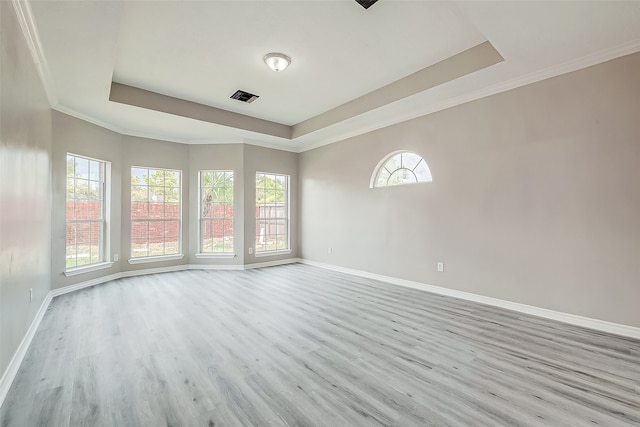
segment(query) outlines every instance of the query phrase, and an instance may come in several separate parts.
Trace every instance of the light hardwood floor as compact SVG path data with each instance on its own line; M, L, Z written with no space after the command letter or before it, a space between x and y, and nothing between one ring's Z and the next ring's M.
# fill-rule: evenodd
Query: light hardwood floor
M245 271L186 271L122 279L54 298L0 412L1 426L265 426L592 425L615 426L640 425L640 342L478 304L303 265L298 264Z

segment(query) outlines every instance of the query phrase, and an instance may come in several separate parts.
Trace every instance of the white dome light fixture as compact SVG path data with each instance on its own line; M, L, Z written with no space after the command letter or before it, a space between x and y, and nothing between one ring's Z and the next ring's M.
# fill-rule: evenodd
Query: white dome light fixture
M291 62L291 58L281 53L269 53L263 57L263 59L267 66L272 70L276 72L282 71L288 67Z

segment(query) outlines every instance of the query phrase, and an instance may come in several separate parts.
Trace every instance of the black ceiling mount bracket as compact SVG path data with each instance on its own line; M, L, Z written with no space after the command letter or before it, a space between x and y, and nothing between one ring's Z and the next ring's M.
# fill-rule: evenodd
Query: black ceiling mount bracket
M367 9L377 2L379 0L356 0L356 2L366 9Z

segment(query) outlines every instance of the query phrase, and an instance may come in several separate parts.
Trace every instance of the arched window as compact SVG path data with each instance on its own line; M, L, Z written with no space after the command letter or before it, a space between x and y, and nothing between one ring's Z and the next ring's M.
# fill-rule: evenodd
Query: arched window
M413 152L405 151L398 151L390 154L381 160L374 171L371 179L370 188L426 182L431 182L432 178L430 170L424 159L419 155Z

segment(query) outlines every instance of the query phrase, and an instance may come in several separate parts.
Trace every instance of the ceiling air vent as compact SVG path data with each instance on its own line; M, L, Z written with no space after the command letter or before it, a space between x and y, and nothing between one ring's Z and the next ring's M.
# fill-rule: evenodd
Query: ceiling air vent
M356 2L366 9L367 9L378 1L379 0L356 0Z
M250 103L260 97L257 95L252 94L248 92L240 90L238 90L229 98L238 100L243 102Z

